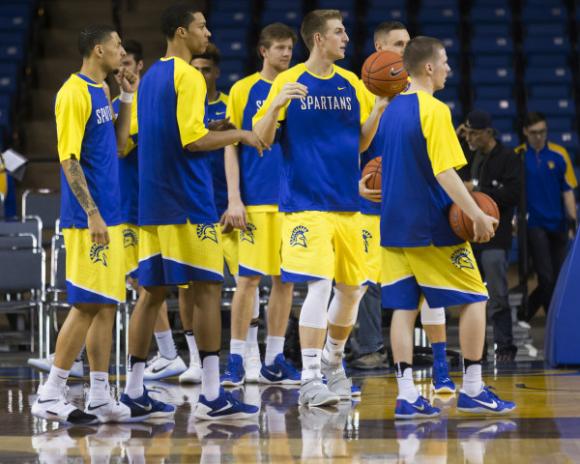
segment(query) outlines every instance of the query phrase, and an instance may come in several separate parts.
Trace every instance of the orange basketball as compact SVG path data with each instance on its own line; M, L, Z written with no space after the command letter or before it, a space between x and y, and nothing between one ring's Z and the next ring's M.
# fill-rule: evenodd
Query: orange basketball
M365 166L362 173L362 178L371 173L371 177L366 181L366 188L373 190L380 190L382 182L382 157L379 156L369 161Z
M369 91L378 96L383 97L391 97L400 93L406 88L408 81L408 75L403 66L403 62L402 58L399 54L388 51L377 51L368 57L365 61L362 68L362 78L363 82Z
M455 204L452 204L449 213L449 223L454 233L460 238L467 241L473 241L474 237L473 221ZM499 220L499 209L495 201L489 196L481 192L471 192L472 196L478 205L486 214ZM497 224L495 228L497 230Z

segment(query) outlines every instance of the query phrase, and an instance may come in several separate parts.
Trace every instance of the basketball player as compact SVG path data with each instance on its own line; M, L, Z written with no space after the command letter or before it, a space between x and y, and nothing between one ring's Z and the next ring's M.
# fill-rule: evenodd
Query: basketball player
M435 393L454 393L456 389L454 382L450 379L446 353L446 337L445 314L444 308L431 308L424 302L420 310L421 321L432 347L434 360L433 365L433 371L432 388ZM380 204L362 199L361 210L364 223L365 249L372 282L376 282L377 277L380 273ZM410 37L408 32L402 23L395 21L388 21L377 25L374 36L376 51L390 51L402 55ZM361 163L363 167L373 158L382 154L376 147L386 143L376 136L369 150L361 155ZM380 302L367 302L367 312L373 312L367 316L379 321L373 325L380 329ZM362 301L368 300L375 287L371 285ZM366 337L372 337L372 333L361 330L361 336ZM382 339L382 332L376 338ZM364 188L365 178L361 184Z
M67 250L66 264L67 300L72 307L57 338L54 361L45 384L39 387L38 397L32 406L32 414L42 418L77 424L97 422L122 422L130 419L130 410L113 399L109 391L108 372L116 305L125 300L123 235L121 223L117 152L124 149L129 133L132 100L138 84L138 77L120 66L125 53L118 35L110 26L88 26L80 32L79 47L83 60L80 72L71 75L58 92L55 107L59 157L61 164L61 224ZM85 342L91 370L89 399L84 413L65 399L65 387L73 362ZM118 118L115 122L108 97L103 87L105 76L119 69L122 94Z
M202 391L194 413L198 419L239 418L255 415L259 409L242 403L219 388L219 356L221 324L220 316L221 284L223 277L223 251L214 200L209 156L205 153L238 142L255 146L260 152L265 146L252 132L236 130L212 131L205 127L206 86L202 75L190 65L192 55L205 52L210 35L205 19L199 8L189 3L179 3L168 7L162 15L162 30L167 41L167 54L150 68L141 82L138 101L139 151L139 280L144 289L132 314L129 329L129 359L126 387L120 401L131 407L132 420L144 420L150 417L171 417L176 410L173 406L151 399L143 385L143 374L155 323L166 294L166 286L191 283L195 308L193 325L202 365Z
M301 390L299 401L302 405L325 406L351 397L351 381L347 378L342 365L344 347L355 321L366 275L358 196L359 153L367 149L375 133L381 115L386 105L386 99L380 99L369 115L362 83L354 74L335 65L335 61L344 58L348 39L339 10L314 10L306 15L301 25L301 34L310 52L308 60L280 73L274 81L267 99L254 118L254 130L265 143L272 143L278 131L283 155L279 208L284 214L282 229L282 281L287 282L308 282L308 292L300 314L300 335L303 365ZM333 298L327 313L334 278L336 283ZM327 379L327 385L322 382L322 373Z
M502 400L482 383L481 362L485 333L485 304L487 294L469 244L460 240L452 231L447 218L447 211L452 200L474 221L475 242L486 242L493 236L496 220L482 212L454 170L467 164L453 127L449 107L433 97L434 92L443 88L449 71L445 49L438 39L417 36L408 43L403 56L404 65L411 78L410 89L395 98L385 112L380 129L382 161L381 243L382 249L382 307L395 308L391 325L391 339L399 392L394 417L404 419L436 416L441 412L419 394L412 378L413 330L421 295L431 307L460 306L460 344L464 358L464 378L457 404L459 410L474 413L505 413L514 409L516 404Z
M226 165L229 205L224 218L226 223L241 229L239 243L239 275L232 303L230 354L226 371L221 380L223 386L240 386L245 380L254 381L258 380L251 366L247 366L245 342L251 322L257 327L257 314L251 314L256 306L257 290L262 276L272 276L272 285L267 312L267 326L268 332L264 365L259 372L259 381L263 383L300 384L300 374L284 357L283 353L286 328L291 308L293 283L283 283L280 276L280 258L282 223L282 215L278 210L280 182L279 177L282 159L281 146L276 142L264 157L258 157L255 148L244 146L240 147L232 146L226 148ZM266 99L272 83L279 73L288 69L297 37L293 30L281 23L275 23L265 27L261 32L257 49L264 62L261 70L235 83L231 90L227 111L227 115L236 127L251 130L253 117Z

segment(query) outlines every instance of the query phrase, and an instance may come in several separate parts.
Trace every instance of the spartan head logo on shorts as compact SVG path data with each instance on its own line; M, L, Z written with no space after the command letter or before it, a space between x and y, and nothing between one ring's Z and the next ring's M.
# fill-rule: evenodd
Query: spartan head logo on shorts
M240 241L245 241L250 243L253 244L255 243L255 237L254 233L257 229L255 225L251 223L248 223L246 229L247 230L241 230L240 233Z
M373 238L372 234L368 231L363 229L362 234L363 242L364 240L365 253L368 253L369 251L369 240Z
M474 265L472 260L469 255L470 255L470 251L466 248L459 248L452 253L451 258L453 265L459 269L465 268L466 269L474 269Z
M109 248L108 245L102 245L94 243L91 247L90 252L90 258L92 263L95 264L101 262L106 268L108 264L107 252Z
M299 246L307 248L307 239L305 234L309 231L307 227L300 225L294 228L291 234L290 241L290 246L294 247L295 246Z
M202 241L207 239L217 243L217 234L216 229L214 224L197 224L197 235Z
M136 232L132 229L128 228L123 230L124 247L127 248L137 246L138 242L138 238Z

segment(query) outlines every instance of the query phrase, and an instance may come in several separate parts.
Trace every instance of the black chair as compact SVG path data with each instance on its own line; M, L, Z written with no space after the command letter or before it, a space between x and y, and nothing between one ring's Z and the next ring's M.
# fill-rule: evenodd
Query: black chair
M37 216L29 216L17 221L12 221L0 220L0 235L8 235L31 234L35 237L38 244L42 243L42 220Z
M29 216L36 216L40 218L45 229L51 233L58 232L57 222L60 216L60 193L47 189L41 189L37 190L26 190L22 196L22 206L21 217L25 218ZM48 237L44 245L48 246L49 242Z

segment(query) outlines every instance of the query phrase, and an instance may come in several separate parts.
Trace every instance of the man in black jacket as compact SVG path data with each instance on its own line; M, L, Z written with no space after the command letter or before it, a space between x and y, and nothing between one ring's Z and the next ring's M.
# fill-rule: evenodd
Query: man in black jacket
M472 244L480 268L483 272L489 293L488 309L493 323L496 348L496 358L498 362L513 361L517 350L513 343L511 311L508 302L508 286L507 282L508 254L512 241L512 221L515 207L519 201L521 185L521 165L519 159L512 149L505 147L496 138L496 132L493 128L490 115L484 111L474 110L468 116L464 130L466 142L473 153L469 164L466 184L469 190L482 192L488 195L497 203L500 213L499 226L494 237L486 244Z

